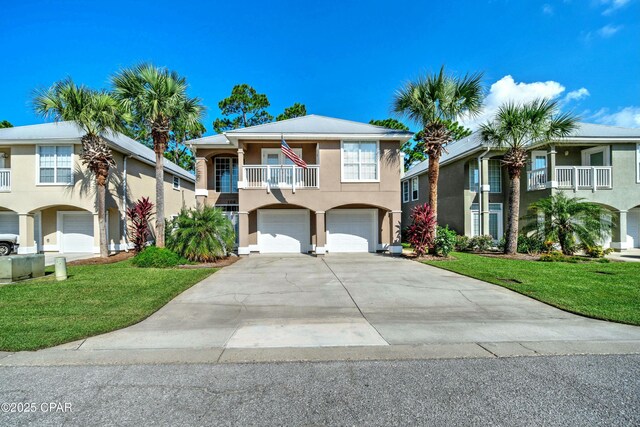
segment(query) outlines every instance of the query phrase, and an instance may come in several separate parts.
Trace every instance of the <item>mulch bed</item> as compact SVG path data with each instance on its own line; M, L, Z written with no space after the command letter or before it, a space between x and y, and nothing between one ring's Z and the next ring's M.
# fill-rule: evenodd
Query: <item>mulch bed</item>
M509 259L519 260L534 261L538 261L540 257L539 255L532 255L520 253L509 255L503 253L495 252L473 252L481 256L496 258Z
M401 255L405 258L421 262L424 261L447 261L456 260L457 258L450 256L444 257L440 256L430 255L428 254L420 257L416 256L413 252L405 252Z
M188 265L182 265L178 268L189 269L212 268L219 268L228 266L238 261L241 258L237 256L231 256L226 258L225 258L212 263L203 263Z
M126 260L134 256L133 250L129 252L120 252L116 254L111 255L106 258L96 257L73 261L67 263L68 266L93 265L98 265L109 264L118 262Z

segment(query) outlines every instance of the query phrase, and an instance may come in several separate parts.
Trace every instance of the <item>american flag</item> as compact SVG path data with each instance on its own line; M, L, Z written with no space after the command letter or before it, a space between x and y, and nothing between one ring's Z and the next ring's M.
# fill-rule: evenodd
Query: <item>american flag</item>
M289 146L285 140L282 136L281 143L281 149L284 155L288 158L298 166L306 169L307 165L305 161L296 154Z

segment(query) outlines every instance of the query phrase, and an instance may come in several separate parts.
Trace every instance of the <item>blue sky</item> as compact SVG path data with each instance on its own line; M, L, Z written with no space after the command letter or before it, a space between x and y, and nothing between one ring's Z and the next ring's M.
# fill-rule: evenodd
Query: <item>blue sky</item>
M0 120L9 120L16 126L44 121L32 113L29 101L34 88L43 87L68 76L95 88L108 87L108 75L144 60L168 67L187 77L191 95L201 97L208 110L204 124L211 133L211 121L219 115L218 101L227 96L235 83L247 83L269 96L273 116L296 101L307 104L307 112L361 121L390 116L389 107L394 91L406 80L438 69L442 63L455 73L483 71L488 95L485 120L503 100L524 100L537 96L557 97L566 109L580 114L585 121L640 127L640 0L618 0L364 1L243 1L108 1L20 1L5 1L0 18L0 37L3 53L0 63L0 79L5 82L0 105Z

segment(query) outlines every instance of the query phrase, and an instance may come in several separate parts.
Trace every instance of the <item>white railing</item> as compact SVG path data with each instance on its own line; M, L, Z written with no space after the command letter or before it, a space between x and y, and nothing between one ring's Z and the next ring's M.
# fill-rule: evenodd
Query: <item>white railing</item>
M291 188L294 192L296 189L315 188L319 188L319 166L315 165L309 165L306 169L292 165L250 165L243 168L245 188L265 188L268 190L272 188Z
M582 189L590 189L595 191L599 189L612 189L612 168L609 166L563 166L561 167L556 167L556 177L558 184L558 188L563 189L572 189L575 191Z
M546 188L547 179L547 175L546 168L543 168L534 170L528 172L528 190L530 191L534 190L538 190Z
M0 192L10 192L11 190L11 170L9 169L0 169Z

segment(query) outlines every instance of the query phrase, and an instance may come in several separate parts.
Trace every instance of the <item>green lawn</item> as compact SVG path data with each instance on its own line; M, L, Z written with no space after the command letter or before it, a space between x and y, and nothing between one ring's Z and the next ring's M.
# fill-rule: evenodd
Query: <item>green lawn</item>
M0 351L34 350L76 340L125 327L143 320L186 289L213 273L217 269L164 269L138 268L131 266L130 260L106 265L92 265L69 267L69 280L58 282L51 276L17 284L0 286Z
M502 286L565 310L591 317L636 325L640 325L640 263L622 262L603 263L591 262L574 264L561 262L548 262L513 260L487 257L465 253L453 253L456 260L442 261L424 261L431 265Z

